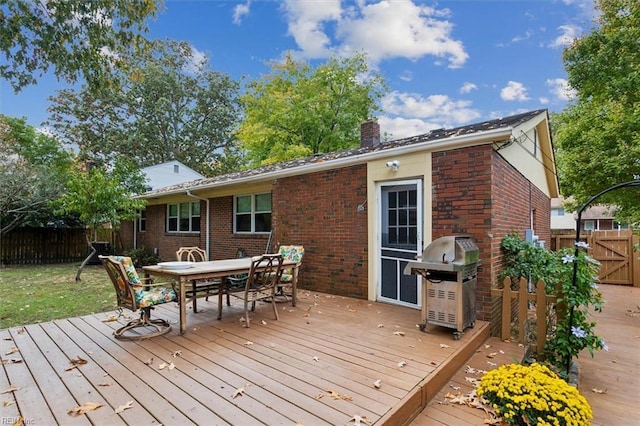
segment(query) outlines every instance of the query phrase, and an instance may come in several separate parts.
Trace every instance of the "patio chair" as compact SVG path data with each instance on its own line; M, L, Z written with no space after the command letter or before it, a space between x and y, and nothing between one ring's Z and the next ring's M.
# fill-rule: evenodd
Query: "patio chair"
M276 321L279 319L278 312L274 296L277 283L282 272L282 256L279 254L262 254L264 255L252 257L250 270L243 290L229 291L232 296L243 299L244 303L245 323L247 328L250 327L249 308L249 303L251 303L251 312L255 311L256 300L271 301Z
M140 278L137 273L130 257L120 256L104 256L100 255L99 258L106 270L115 288L117 297L117 304L121 315L124 307L134 312L140 310L140 319L132 320L114 332L115 339L136 340L146 339L168 333L171 329L171 325L163 319L151 319L151 310L155 305L177 301L178 297L173 282L167 283L155 283L149 278Z
M221 280L217 279L210 279L208 280L192 280L192 287L186 291L186 298L192 300L193 312L197 314L197 297L204 297L207 302L209 296L217 295L221 287ZM180 247L175 254L178 261L200 262L207 261L208 259L206 251L196 246L189 247ZM228 295L227 296L227 302L230 303Z
M297 287L299 271L304 253L304 247L300 245L284 245L279 247L279 254L283 257L283 261L288 260L296 262L296 267L283 269L280 279L276 285L276 295L277 301L288 301L290 297L292 301L292 306L296 306Z

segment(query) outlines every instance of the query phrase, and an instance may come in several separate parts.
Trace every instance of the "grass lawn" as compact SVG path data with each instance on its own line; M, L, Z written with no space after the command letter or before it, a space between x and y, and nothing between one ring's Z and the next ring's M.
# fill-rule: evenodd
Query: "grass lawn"
M116 295L111 281L102 265L87 265L82 272L80 282L75 282L75 275L81 262L68 264L16 266L11 265L0 269L0 293L2 297L0 304L0 329L84 315L95 312L102 312L116 309Z

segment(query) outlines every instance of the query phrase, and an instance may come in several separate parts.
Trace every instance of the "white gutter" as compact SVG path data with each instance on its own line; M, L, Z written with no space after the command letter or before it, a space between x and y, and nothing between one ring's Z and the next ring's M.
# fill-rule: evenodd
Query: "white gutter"
M383 158L427 150L429 151L448 150L496 142L510 138L513 132L513 128L509 126L460 136L456 136L380 150L363 154L328 160L316 163L309 163L299 166L247 176L190 187L188 190L181 188L139 197L149 199L160 198L168 195L185 194L198 198L200 197L190 194L191 191L208 189L267 180L271 180L337 168L345 167Z
M200 200L204 200L206 203L206 229L205 244L205 248L207 255L207 259L209 259L210 253L209 255L210 243L210 200L196 195L192 194L190 190L186 190L186 195Z

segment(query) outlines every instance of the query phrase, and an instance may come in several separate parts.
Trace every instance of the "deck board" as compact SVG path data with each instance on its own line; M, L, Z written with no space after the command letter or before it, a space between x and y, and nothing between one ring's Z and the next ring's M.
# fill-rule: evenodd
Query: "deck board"
M2 395L4 400L16 402L1 408L0 416L13 417L21 414L26 421L42 424L158 424L221 424L254 425L264 424L345 425L357 414L372 424L406 424L425 404L426 389L432 381L442 381L441 374L455 370L460 366L448 366L449 361L467 352L471 354L486 337L488 324L481 322L456 342L450 329L430 325L426 334L415 326L420 320L420 311L403 307L302 291L296 307L279 303L280 320L276 322L269 304L257 304L249 329L239 320L243 316L242 303L236 300L231 307L225 305L223 319L217 320L217 298L199 300L199 313L187 312L187 333L180 336L178 324L179 313L176 304L163 304L153 311L153 316L167 319L173 326L171 333L140 341L121 341L113 337L112 332L134 316L130 313L113 322L114 311L1 330L3 370L3 390L14 384L21 390ZM86 415L71 418L66 411L87 401L100 402L103 406ZM66 372L71 358L84 358L88 363ZM161 362L174 362L175 369L158 369ZM115 409L133 400L131 408L115 414ZM12 346L19 347L19 354L5 355ZM10 358L21 356L23 363L10 363ZM238 388L244 388L243 396L233 397ZM376 380L382 381L379 389L374 386Z

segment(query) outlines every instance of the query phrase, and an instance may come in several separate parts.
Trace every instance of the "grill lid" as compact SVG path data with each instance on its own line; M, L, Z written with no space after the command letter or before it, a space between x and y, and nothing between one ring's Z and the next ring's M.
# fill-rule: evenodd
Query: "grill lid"
M461 270L463 266L479 262L479 250L477 246L471 238L467 236L445 236L435 240L425 247L422 256L418 257L415 261L409 262L405 268L404 274L412 274L417 272L413 270L433 270L448 271Z

